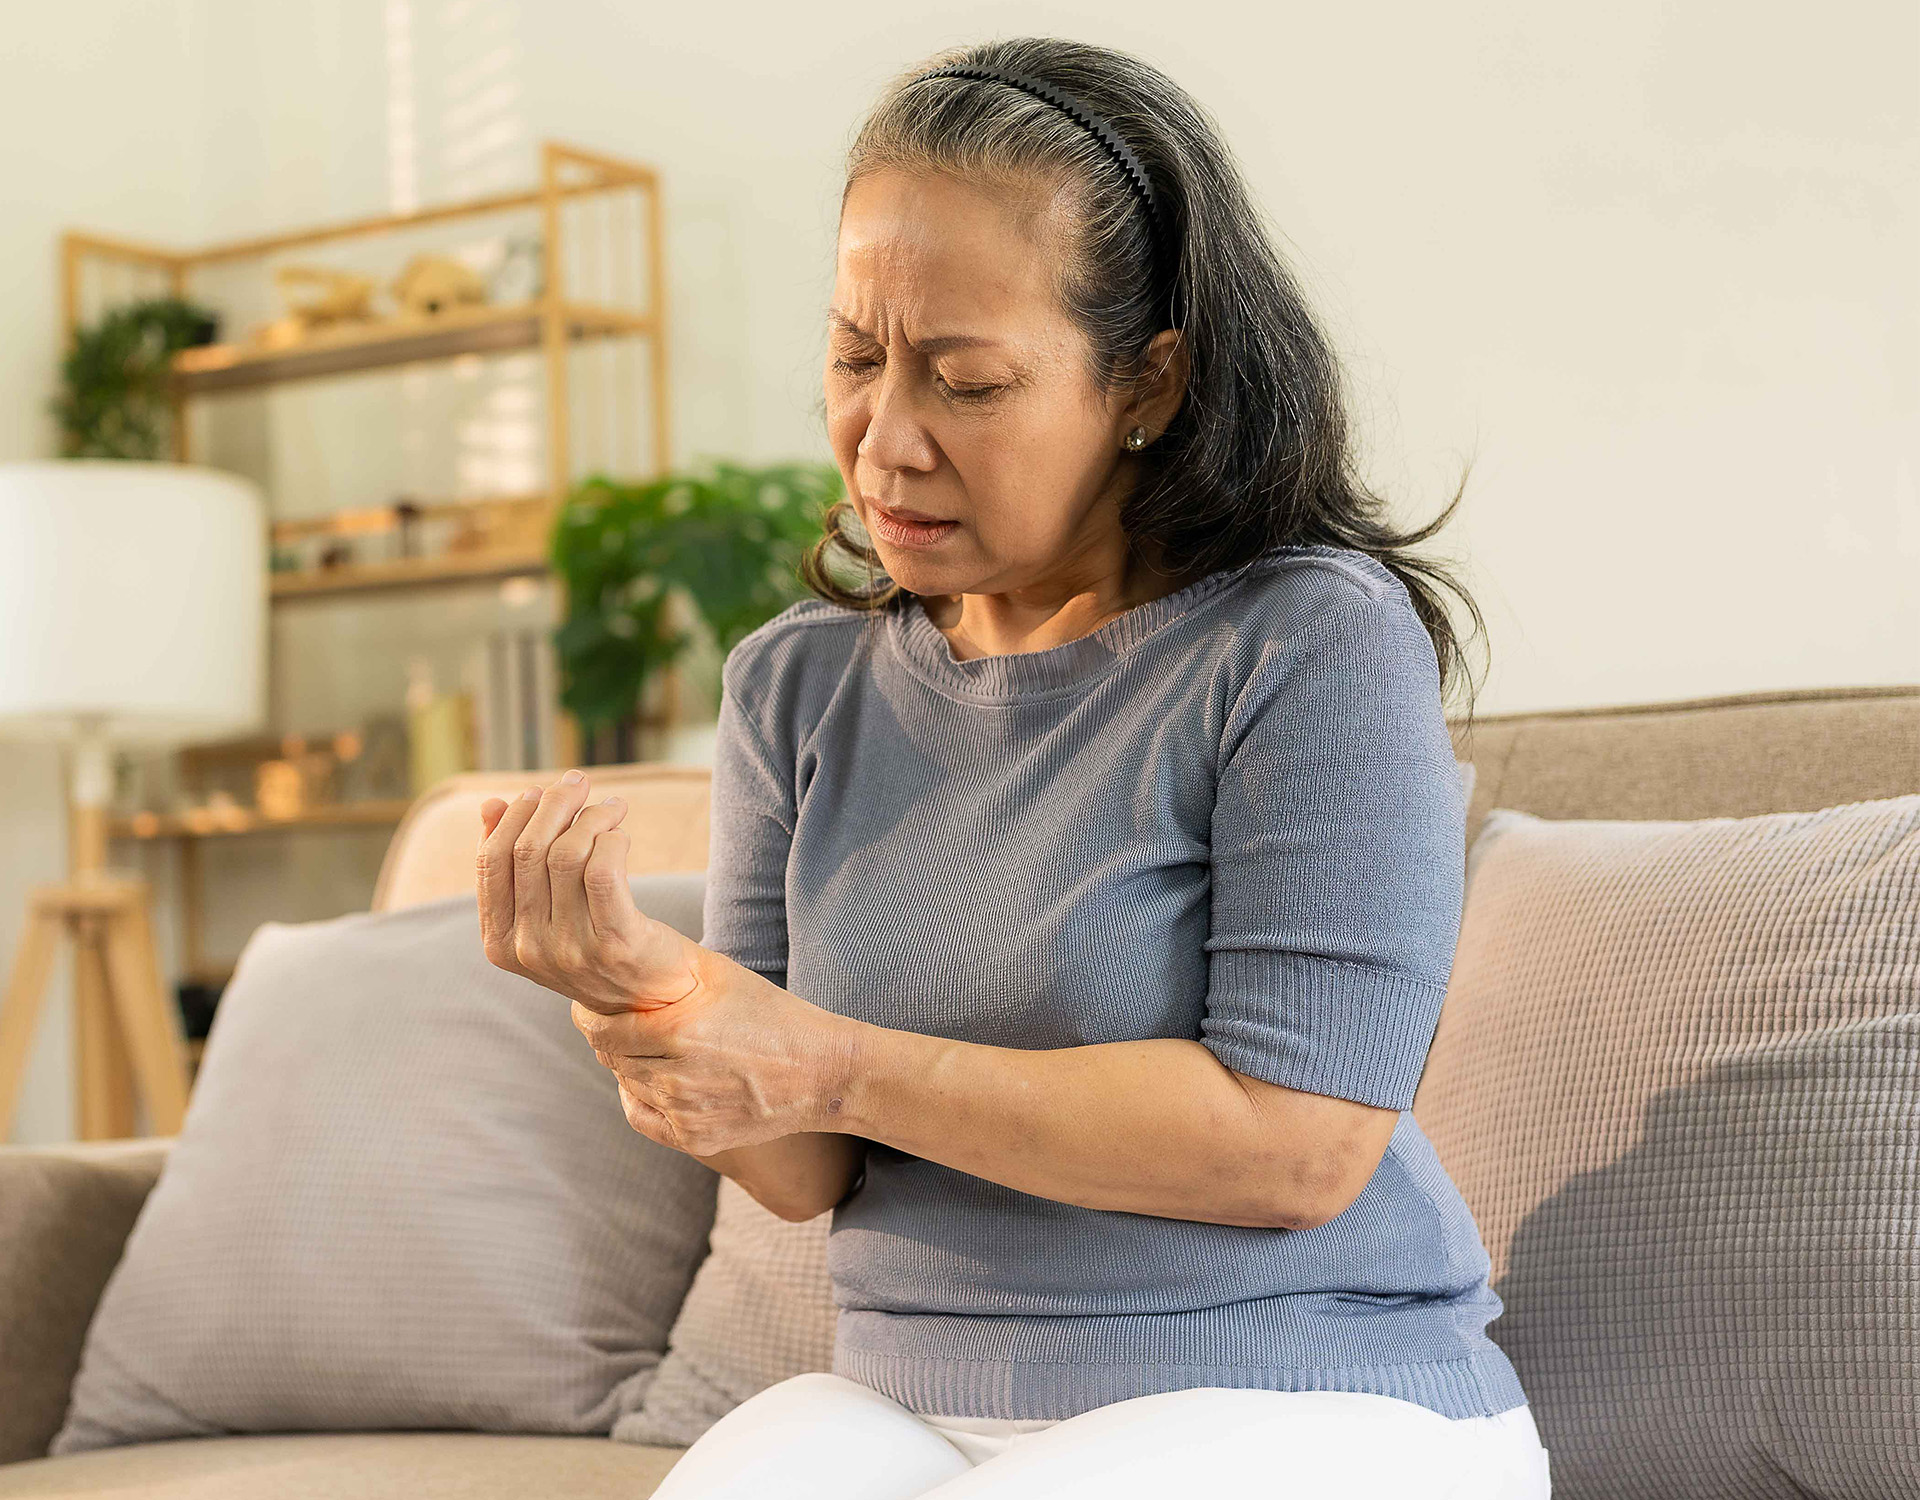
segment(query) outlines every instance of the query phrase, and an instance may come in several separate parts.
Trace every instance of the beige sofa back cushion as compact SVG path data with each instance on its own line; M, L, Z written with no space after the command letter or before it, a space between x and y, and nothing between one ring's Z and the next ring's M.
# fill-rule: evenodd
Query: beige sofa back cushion
M1511 807L1554 818L1694 818L1816 808L1920 790L1920 686L1824 689L1748 694L1621 707L1482 716L1469 727L1453 721L1456 755L1478 769L1467 821L1469 845L1490 808ZM389 910L471 890L479 805L490 796L512 797L530 783L550 781L562 767L543 772L482 772L453 777L425 793L409 811L388 848L372 903L375 910ZM703 765L641 763L588 767L597 796L620 793L630 804L630 874L706 870L710 769Z
M1506 806L1554 818L1698 818L1817 808L1920 791L1920 686L1821 689L1736 695L1621 707L1482 716L1469 727L1454 721L1456 754L1477 767L1467 832L1469 845L1489 809ZM530 782L551 780L562 767L543 772L480 772L451 778L420 797L397 830L380 873L373 909L388 910L471 890L479 805L489 796L513 797ZM631 804L629 872L637 875L707 869L709 767L645 762L588 768L597 795L620 793Z
M374 911L388 911L474 891L480 807L491 796L511 800L531 784L551 784L563 768L534 772L480 772L451 777L428 790L411 806L388 847L371 904ZM710 767L674 763L633 763L586 768L594 800L618 793L631 808L623 825L630 837L628 868L630 876L704 872L708 862Z
M1692 819L1810 810L1920 792L1920 685L1756 693L1617 707L1485 716L1468 729L1453 724L1456 754L1479 769L1466 828L1470 847L1488 811L1496 807L1524 810L1545 818Z

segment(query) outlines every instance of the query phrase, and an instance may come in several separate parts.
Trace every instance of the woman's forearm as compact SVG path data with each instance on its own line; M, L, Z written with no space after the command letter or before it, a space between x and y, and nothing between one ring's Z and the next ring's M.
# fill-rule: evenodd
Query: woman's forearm
M1314 1223L1315 1191L1302 1142L1281 1139L1272 1114L1257 1105L1240 1079L1197 1040L1155 1039L1044 1050L998 1048L887 1028L836 1016L846 1061L834 1115L845 1131L1036 1196L1092 1208L1253 1227L1306 1227Z
M837 1205L848 1193L863 1166L867 1141L859 1135L805 1131L749 1146L739 1147L697 1158L734 1181L776 1215L793 1222L804 1222Z

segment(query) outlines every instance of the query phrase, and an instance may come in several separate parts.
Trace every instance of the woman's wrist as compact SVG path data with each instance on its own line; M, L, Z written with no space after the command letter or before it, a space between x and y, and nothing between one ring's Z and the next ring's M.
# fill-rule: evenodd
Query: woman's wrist
M902 1114L913 1111L913 1105L939 1067L941 1055L956 1044L943 1037L881 1026L823 1011L827 1063L823 1066L819 1123L811 1128L881 1139L886 1132L897 1132Z
M863 1051L870 1054L871 1047L862 1048L863 1034L880 1030L866 1023L815 1007L818 1017L817 1024L820 1047L818 1098L813 1124L809 1128L817 1131L862 1135L855 1108L859 1064Z
M786 1039L800 1084L789 1081L782 1091L786 1096L785 1133L816 1132L859 1134L857 1127L849 1121L848 1106L854 1075L854 1060L860 1032L878 1029L820 1007L713 950L702 950L706 956L701 965L712 988L731 990L730 997L744 1013L770 1019L785 1010L778 1030Z

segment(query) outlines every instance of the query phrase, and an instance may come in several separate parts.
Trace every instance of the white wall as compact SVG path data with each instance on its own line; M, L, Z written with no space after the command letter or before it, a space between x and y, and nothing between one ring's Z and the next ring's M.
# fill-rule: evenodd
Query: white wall
M1497 1L1313 7L1038 0L968 6L649 6L569 0L182 0L174 5L77 2L13 14L0 55L0 131L10 212L1 217L0 459L53 451L42 409L55 366L52 236L66 225L187 244L487 191L529 180L538 139L555 137L657 162L666 180L675 452L765 460L826 452L813 417L842 153L864 105L891 72L954 40L1041 30L1112 44L1144 55L1186 85L1218 119L1348 363L1368 473L1409 523L1434 513L1473 454L1468 496L1439 550L1459 559L1488 619L1493 657L1482 712L1809 686L1920 681L1920 89L1920 11L1892 0L1844 4L1813 19L1777 6L1734 12L1632 0L1597 11ZM25 883L61 863L51 759L0 750L0 824L15 855L0 872L0 952L8 951ZM328 439L354 416L286 399L270 412L276 443L315 445L373 473L378 455ZM43 1035L19 1138L66 1134L64 1038Z
M198 184L205 157L199 114L201 80L195 9L169 4L83 4L12 9L0 31L0 327L0 460L46 457L56 452L55 427L45 408L55 389L59 357L58 234L69 226L115 229L162 243L193 243L204 235ZM10 966L32 886L58 877L66 867L65 797L60 759L53 749L0 744L0 960ZM14 1140L67 1139L73 1132L71 1024L64 953L58 961L24 1083Z
M711 338L728 366L751 372L740 441L753 451L794 451L819 442L803 413L818 390L819 319L829 287L839 148L882 80L940 44L1041 29L1118 46L1155 61L1215 114L1347 358L1371 474L1408 521L1427 519L1452 492L1464 454L1476 455L1468 495L1442 547L1461 556L1488 620L1493 655L1483 711L1634 701L1780 687L1920 680L1920 88L1920 9L1856 0L1809 23L1776 6L1740 12L1635 0L1598 9L1527 4L1290 6L1037 3L869 8L742 6L724 27L707 11L576 3L546 8L548 37L529 59L530 111L541 129L656 157L673 173L682 350ZM689 230L724 244L740 310L717 323L723 274L701 266L714 294L687 308Z

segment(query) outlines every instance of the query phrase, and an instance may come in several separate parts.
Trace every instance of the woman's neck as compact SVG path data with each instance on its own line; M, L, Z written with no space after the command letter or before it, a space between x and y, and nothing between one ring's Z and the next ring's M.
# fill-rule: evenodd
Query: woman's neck
M966 628L966 595L921 596L921 605L928 618L947 639L956 659L964 660L1049 649L1083 637L1130 610L1177 591L1206 576L1207 570L1199 567L1172 578L1142 562L1137 555L1130 555L1129 574L1120 595L1103 610L1077 616L1062 634L1053 628L1060 618L1059 614L1041 622L1023 638L1023 643L1008 650L990 649L972 640Z

